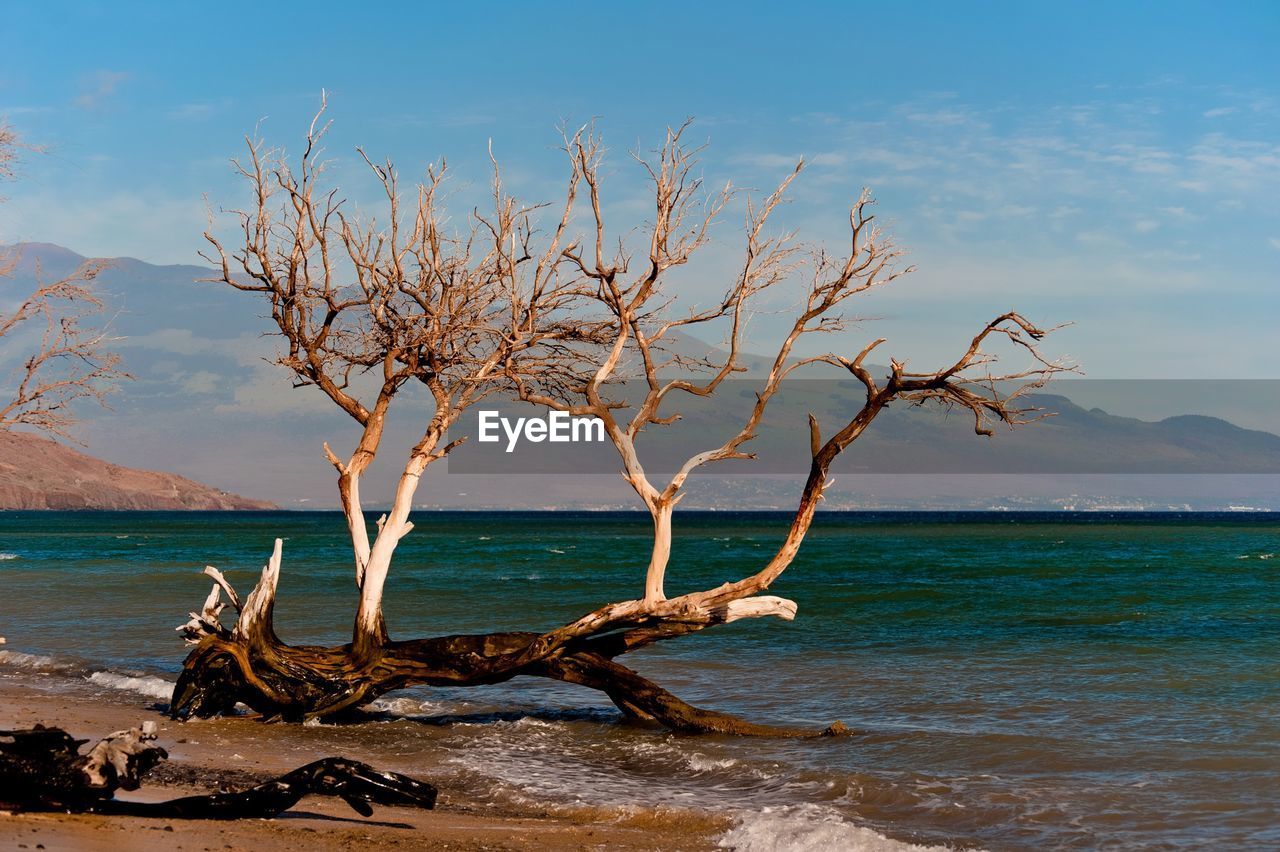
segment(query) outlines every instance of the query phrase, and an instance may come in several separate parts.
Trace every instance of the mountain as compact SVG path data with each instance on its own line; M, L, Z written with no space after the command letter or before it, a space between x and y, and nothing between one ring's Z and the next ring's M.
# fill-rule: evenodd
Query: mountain
M168 510L235 510L276 508L273 504L224 492L177 475L123 467L94 458L57 442L36 435L0 431L0 510L47 509Z
M1024 397L1021 403L1051 416L1014 430L993 423L994 437L975 437L971 415L902 403L890 405L832 466L832 473L927 475L949 474L1204 475L1280 474L1280 436L1265 431L1244 429L1215 416L1185 415L1150 422L1080 407L1064 396L1044 393ZM856 415L864 392L857 382L800 379L786 384L772 403L749 447L755 459L720 463L721 473L784 474L807 471L810 460L806 418L812 412L828 436ZM758 383L748 378L728 380L715 399L692 397L673 402L671 409L680 413L681 421L672 427L648 427L645 432L643 461L646 471L673 473L691 456L707 448L708 436L731 434L733 424L744 422ZM554 473L560 471L611 473L619 466L612 446L517 442L509 452L505 436L496 451L475 452L477 416L463 417L468 441L450 459L454 473ZM513 402L498 410L510 423L534 410ZM637 399L644 388L624 386L614 391L614 399Z
M1045 500L1104 493L1112 504L1136 495L1165 506L1191 502L1201 508L1245 502L1280 507L1276 478L1251 475L1280 472L1280 395L1275 382L1108 382L1076 379L1052 383L1053 391L1031 400L1056 415L1036 425L984 439L976 437L964 416L894 405L839 459L827 505L863 505L981 507L1004 502L1011 489ZM289 508L325 508L337 505L334 472L321 451L326 440L338 452L355 444L359 429L314 389L293 389L288 375L270 362L278 344L263 304L252 295L204 281L213 271L200 265L159 266L128 258L115 259L99 278L125 368L136 377L112 397L112 411L85 410L82 437L93 452L118 465L165 470L228 491L261 495ZM617 474L618 463L610 447L538 444L509 455L498 445L467 442L443 465L433 466L418 496L421 504L439 507L638 507L635 496ZM817 414L826 435L857 408L861 387L844 379L798 379L773 404L752 450L761 453L758 463L729 462L707 472L775 476L787 481L775 488L702 476L684 505L720 508L783 506L794 501L793 478L807 467L807 411ZM748 357L749 372L730 381L711 407L692 399L673 400L686 419L671 429L646 429L641 448L647 468L670 469L667 461L723 440L737 410L751 402L762 358ZM426 394L394 411L380 455L361 487L371 507L390 497L401 461L430 417ZM37 266L46 278L71 271L84 258L58 245L23 244L10 288L34 284ZM686 354L714 353L714 346L686 337L674 344ZM474 411L462 426L474 429Z

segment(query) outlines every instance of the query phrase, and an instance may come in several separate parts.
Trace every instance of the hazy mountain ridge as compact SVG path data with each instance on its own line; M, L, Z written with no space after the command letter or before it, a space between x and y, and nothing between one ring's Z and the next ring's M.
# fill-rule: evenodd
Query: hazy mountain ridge
M110 413L85 410L85 436L92 453L123 465L171 471L225 490L265 495L285 506L325 507L337 504L332 471L320 451L323 440L338 449L354 443L359 431L353 422L311 389L292 389L288 374L269 362L278 344L261 303L250 295L204 281L213 271L197 265L158 266L125 257L111 262L98 281L111 309L111 328L128 370L137 377L114 396ZM1077 405L1068 399L1072 382L1061 381L1033 400L1056 413L1042 423L987 439L976 438L965 418L900 405L889 408L840 461L837 470L869 475L838 478L838 488L857 490L875 474L1037 473L1052 487L1066 473L1251 473L1280 471L1280 437L1197 413L1143 421ZM443 506L633 505L635 497L616 475L617 463L604 446L598 468L576 463L556 476L504 476L501 466L490 475L456 475L475 454L492 448L468 444L450 460L450 474L434 468L419 497L424 504ZM817 413L827 433L852 412L862 394L856 382L836 379L794 381L773 406L754 448L763 455L759 465L724 465L713 472L724 474L797 472L808 445L805 412ZM393 415L384 446L362 489L371 506L391 492L400 461L425 424L429 404L424 400ZM24 244L9 288L32 284L37 259L46 277L71 271L84 258L66 249L46 244ZM699 427L696 406L691 405L676 445L718 440L733 409L725 393L715 405L726 407ZM717 347L688 337L675 344L687 355L714 353ZM646 433L646 454L660 450L662 429ZM745 359L754 371L767 360L750 354ZM751 399L747 380L732 394ZM771 472L767 456L771 451L781 460ZM733 506L732 491L725 490L725 508ZM606 474L598 477L568 475L592 472Z
M55 441L32 434L0 432L0 510L86 509L105 510L244 510L277 508L274 504L227 493L174 474L127 468L94 458Z

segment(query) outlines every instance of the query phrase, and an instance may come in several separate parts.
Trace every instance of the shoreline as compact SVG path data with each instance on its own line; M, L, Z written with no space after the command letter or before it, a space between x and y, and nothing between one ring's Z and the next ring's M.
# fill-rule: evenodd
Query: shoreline
M534 677L472 689L446 686L397 690L340 724L266 725L243 719L165 725L161 740L181 766L198 765L190 749L212 748L205 765L220 772L281 773L320 757L344 755L433 783L442 790L441 810L426 822L417 845L443 846L434 829L447 815L644 829L611 842L632 848L842 849L895 850L1104 845L1120 849L1268 846L1276 837L1277 720L1272 685L1277 525L1253 516L1041 525L995 515L977 526L915 515L887 524L837 519L807 541L807 564L784 587L804 615L788 625L740 625L704 642L673 643L638 658L640 671L693 703L761 721L812 726L840 719L857 726L852 737L801 741L684 736L627 724L605 696ZM263 546L286 519L297 570L286 572L281 634L300 644L332 644L351 597L349 546L331 514L43 516L29 512L5 524L3 625L13 650L0 651L0 684L23 685L34 711L19 721L61 723L94 740L150 717L168 700L185 651L172 630L179 610L208 589L197 568L210 560L238 579L260 567ZM540 514L523 519L444 519L406 540L393 620L402 635L463 634L560 622L599 601L626 595L649 544L649 532L618 520L593 527ZM703 587L759 557L770 535L756 519L718 515L692 524L680 540L680 582ZM122 704L129 711L87 726L63 715ZM318 828L362 827L339 801ZM589 848L598 838L578 833L545 845ZM535 845L509 832L494 848ZM156 779L186 792L189 775Z
M692 814L650 813L619 819L583 807L582 813L558 813L531 803L525 807L476 800L436 779L430 766L408 773L441 787L435 811L380 807L366 820L337 799L309 797L289 812L271 820L209 821L44 813L6 813L0 824L0 845L10 848L87 851L128 848L139 852L218 849L283 852L305 846L313 850L397 849L506 850L616 849L625 850L708 850L718 848L716 838L728 828L728 820ZM123 693L113 702L41 688L42 679L8 676L0 677L0 729L27 728L37 723L60 726L91 744L111 733L150 720L158 724L159 743L169 751L170 759L155 769L139 790L118 797L154 801L217 789L221 784L240 789L326 755L280 736L279 748L266 747L273 728L247 716L180 722L165 718L153 700ZM348 743L341 754L382 768L378 757Z

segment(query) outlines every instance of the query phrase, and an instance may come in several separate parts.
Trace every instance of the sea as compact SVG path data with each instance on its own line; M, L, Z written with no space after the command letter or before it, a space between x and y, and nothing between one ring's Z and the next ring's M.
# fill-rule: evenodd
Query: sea
M1264 513L993 513L820 512L797 560L771 590L798 603L797 619L740 621L629 654L624 661L692 703L762 722L821 727L840 719L854 732L843 739L766 739L682 735L626 724L604 695L532 677L484 688L410 688L380 699L366 721L307 726L306 735L337 750L357 742L404 772L430 766L429 780L482 800L593 812L605 820L661 812L719 815L727 820L720 845L738 850L1085 849L1276 849L1280 840L1280 515ZM55 702L60 688L166 701L186 650L175 629L210 591L200 569L213 564L247 594L277 536L285 540L275 624L287 642L341 644L349 639L356 594L344 521L337 513L6 513L0 520L0 677L42 678ZM603 603L639 595L650 541L647 515L559 512L420 512L397 553L384 606L393 638L554 627ZM688 512L678 516L667 593L706 588L753 572L767 559L788 526L784 513ZM263 725L263 738L286 737L301 726Z

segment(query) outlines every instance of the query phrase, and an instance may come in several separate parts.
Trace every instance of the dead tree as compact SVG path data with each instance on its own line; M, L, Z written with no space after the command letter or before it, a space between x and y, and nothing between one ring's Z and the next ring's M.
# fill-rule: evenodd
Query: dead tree
M791 234L769 235L768 223L801 166L747 213L744 260L714 306L682 313L664 288L669 273L708 243L711 225L733 197L731 189L704 195L681 130L672 130L647 168L655 204L643 251L631 252L607 230L600 182L601 142L589 128L566 137L568 188L541 240L535 240L534 212L507 198L495 176L492 213L475 215L461 233L445 235L437 203L442 169L429 171L408 214L402 214L394 170L369 163L386 194L386 217L380 226L348 220L335 193L320 189L317 143L324 130L313 123L298 169L253 141L242 171L256 202L239 216L243 245L229 253L210 235L222 282L266 299L283 340L281 362L304 384L317 386L364 428L356 449L346 460L329 451L351 534L359 599L351 644L334 648L284 645L273 631L272 613L282 560L280 539L253 592L241 599L215 568L210 597L181 629L193 645L170 702L174 716L221 714L240 701L267 717L294 720L334 714L410 684L462 686L493 684L518 676L548 677L601 690L629 717L688 732L797 735L841 732L839 723L823 732L780 729L693 707L616 661L619 656L644 646L746 618L796 616L796 603L764 593L793 560L815 515L833 461L890 404L938 403L970 411L979 434L990 435L992 421L1014 426L1037 417L1019 398L1067 366L1043 358L1036 347L1046 332L1016 313L1004 313L985 326L958 360L933 373L913 373L895 360L886 376L875 376L865 363L879 339L852 355L794 356L797 341L811 333L841 331L844 300L897 279L899 253L874 225L866 192L851 209L849 243L842 254L803 250ZM654 543L638 598L611 603L551 630L392 641L383 622L380 597L396 544L409 530L410 502L427 466L452 450L443 434L466 407L494 392L603 420L629 481L653 517ZM665 591L674 510L686 480L702 464L741 457L782 382L800 368L829 365L859 380L866 396L858 413L824 439L810 417L812 460L787 536L775 555L734 582L670 598ZM636 447L644 428L675 422L670 401L681 395L710 396L740 367L748 307L762 292L801 281L801 306L741 428L689 459L668 482L653 484ZM405 465L391 507L371 543L358 492L359 479L377 451L387 411L403 385L414 380L427 385L436 405ZM664 354L664 343L676 329L717 324L728 326L728 352L720 362L691 365ZM1030 357L1027 368L995 376L985 345L999 338ZM643 399L627 402L610 396L629 370L642 379ZM370 404L357 398L354 375L371 371ZM220 623L224 594L238 613L233 627Z
M6 125L0 124L0 179L11 179L14 174L13 166L19 144L19 140L12 128Z
M361 762L329 757L298 768L280 777L241 791L189 796L162 802L121 801L113 798L117 790L138 790L143 777L168 754L156 744L155 723L147 722L139 728L113 733L82 755L79 748L88 741L75 739L61 729L36 726L31 729L0 731L0 807L10 810L88 813L186 819L271 818L290 808L307 795L339 796L361 815L370 816L373 804L434 808L438 791L431 785L396 773L378 771Z
M14 389L0 397L0 429L27 426L68 439L74 439L71 431L76 421L73 409L77 402L87 399L103 404L117 380L129 377L120 368L120 357L110 350L110 338L95 322L103 312L103 303L93 290L93 281L106 266L102 261L88 260L66 278L50 282L40 281L32 292L17 300L16 308L0 313L0 347L10 344L24 353L8 375ZM11 178L18 140L9 128L0 126L0 178ZM19 259L16 249L0 259L0 283L8 281Z

